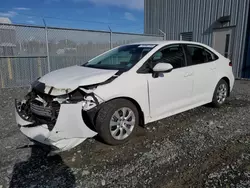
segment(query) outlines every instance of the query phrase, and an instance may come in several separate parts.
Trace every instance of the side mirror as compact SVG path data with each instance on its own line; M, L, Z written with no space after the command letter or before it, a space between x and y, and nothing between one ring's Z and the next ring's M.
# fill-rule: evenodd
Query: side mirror
M167 63L160 63L156 64L153 68L153 78L155 78L159 77L160 72L161 73L165 73L170 72L173 70L173 66L171 64Z
M162 73L171 72L173 70L173 66L171 64L167 63L157 63L153 68L153 72L158 73Z

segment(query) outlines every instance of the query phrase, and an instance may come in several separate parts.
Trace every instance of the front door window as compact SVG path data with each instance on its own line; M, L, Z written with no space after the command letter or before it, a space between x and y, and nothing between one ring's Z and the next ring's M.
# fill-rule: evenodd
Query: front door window
M172 45L174 46L170 46L155 53L152 59L152 62L153 66L157 64L158 63L168 63L172 65L174 69L180 68L185 66L185 58L182 47L179 45Z

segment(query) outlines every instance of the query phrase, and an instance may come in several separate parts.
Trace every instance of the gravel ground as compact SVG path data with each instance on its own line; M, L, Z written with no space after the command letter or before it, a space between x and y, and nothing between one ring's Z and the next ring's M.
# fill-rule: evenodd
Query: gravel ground
M46 152L36 147L29 147L29 142L19 131L15 123L13 109L13 99L18 98L25 94L27 89L8 89L0 90L0 188L7 187L126 187L244 187L250 187L250 117L250 81L241 80L236 82L233 92L224 107L217 109L204 106L149 124L144 128L140 128L134 138L127 144L120 146L108 146L100 142L98 138L89 139L70 151L61 153L60 156L46 157Z

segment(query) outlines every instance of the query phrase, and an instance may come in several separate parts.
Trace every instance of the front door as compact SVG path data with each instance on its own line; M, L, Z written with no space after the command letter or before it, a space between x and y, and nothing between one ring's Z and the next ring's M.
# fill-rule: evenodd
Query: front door
M227 58L231 58L232 56L232 50L233 32L233 28L220 28L222 29L218 29L214 30L213 35L213 48L217 51L223 55Z
M186 60L183 49L182 45L170 45L157 52L154 56L153 54L152 67L159 62L164 63L169 63L173 66L173 70L170 72L161 74L156 78L153 77L152 74L147 74L148 86L149 90L150 108L150 112L152 119L160 119L169 115L171 115L180 110L186 108L190 105L190 101L192 92L193 82L193 74L192 69L186 66Z

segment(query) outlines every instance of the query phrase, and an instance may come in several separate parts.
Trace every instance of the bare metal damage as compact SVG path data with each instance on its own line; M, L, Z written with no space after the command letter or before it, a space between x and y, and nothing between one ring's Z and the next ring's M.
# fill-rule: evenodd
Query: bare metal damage
M43 88L44 93L40 93L42 87L38 88L40 83L37 82L38 85L32 87L32 88L36 87L38 93L31 89L26 98L26 99L21 102L16 101L16 108L15 112L17 124L18 124L22 133L32 140L44 144L52 146L56 151L63 151L68 150L78 145L86 139L94 136L97 134L94 130L89 128L84 121L82 113L98 107L104 101L93 93L93 90L89 89L79 88L75 91L64 89L58 89L52 88L57 92L56 94L68 94L56 96L47 95L50 93L48 89Z

